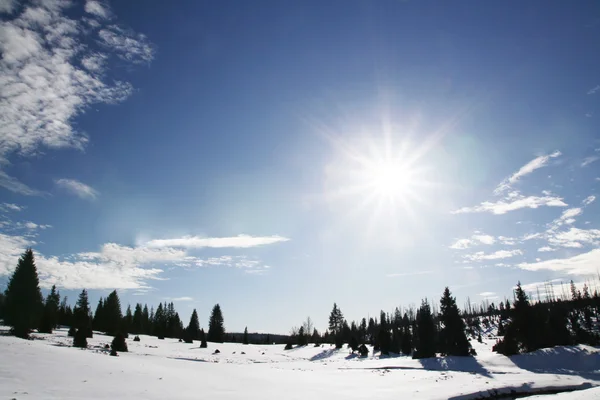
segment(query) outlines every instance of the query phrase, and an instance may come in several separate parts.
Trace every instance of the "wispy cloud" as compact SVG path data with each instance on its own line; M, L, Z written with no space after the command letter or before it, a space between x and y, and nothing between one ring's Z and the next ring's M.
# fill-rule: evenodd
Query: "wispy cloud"
M487 254L481 251L476 253L463 256L466 260L473 261L477 261L492 260L510 258L519 255L523 254L522 250L516 249L514 250L499 250L493 253Z
M585 207L586 206L590 204L595 201L596 197L593 195L591 195L587 197L582 201L582 203Z
M99 194L97 191L90 186L83 183L79 181L72 179L66 179L62 178L55 181L56 185L61 188L66 190L71 193L83 199L90 199L92 200L97 198Z
M598 85L594 87L587 92L588 95L592 95L598 92L599 90L600 92L600 85Z
M577 255L573 257L561 259L554 259L532 263L522 263L516 265L523 270L535 271L545 270L549 271L562 272L570 275L587 276L595 276L598 272L598 265L600 265L600 249L595 249L588 252Z
M540 156L530 161L509 177L503 180L497 187L494 191L494 194L498 195L507 190L520 179L525 176L540 168L545 167L549 162L551 158L555 158L561 155L561 151L556 151L552 153L553 154Z
M530 196L526 197L519 195L519 196L508 201L502 200L494 202L485 201L479 205L471 207L464 207L452 212L453 214L472 213L478 213L487 212L498 215L506 214L506 213L520 209L526 208L535 209L542 206L553 207L564 207L569 206L563 200L562 198L555 196L545 196L541 197L535 196Z
M131 95L133 90L130 83L108 79L104 73L111 56L116 56L134 63L148 63L154 55L151 45L145 37L113 24L105 25L112 14L109 7L101 2L39 1L26 4L22 7L16 7L16 2L4 0L0 6L0 12L12 14L3 16L3 21L0 25L0 80L2 87L0 95L0 161L6 166L9 156L15 153L26 156L39 154L38 148L83 148L89 140L84 134L75 130L72 125L73 120L95 103L114 103L122 101ZM42 194L0 170L0 185L11 191L27 195ZM87 16L79 20L71 18L82 4ZM98 50L94 43L102 44Z
M465 249L481 244L491 245L495 243L496 239L492 236L478 233L471 236L471 238L460 239L450 246L448 246L452 249Z
M168 301L181 302L189 302L195 300L191 297L187 296L183 296L181 297L177 297L171 298L172 297L167 297L164 299Z
M9 211L13 211L18 212L23 210L24 208L25 207L21 206L11 203L3 203L1 204L0 205L0 211L5 211L3 212Z
M427 270L423 271L419 271L400 273L394 273L386 274L386 277L404 277L409 276L426 275L434 273L436 271L430 270Z
M571 227L568 231L554 232L550 232L548 239L548 243L554 246L573 248L581 248L585 245L596 245L600 244L600 230L596 229L588 229L588 230Z
M538 249L538 252L549 252L556 251L556 249L548 246L543 246Z
M596 156L585 157L581 164L581 167L584 167L600 159L600 157Z
M232 237L209 238L196 236L186 236L179 238L150 240L145 245L149 247L172 247L195 248L247 248L260 246L289 241L289 238L276 235L270 236L261 236L239 235Z
M483 292L478 294L480 295L478 296L485 297L490 297L496 295L496 293L494 292Z

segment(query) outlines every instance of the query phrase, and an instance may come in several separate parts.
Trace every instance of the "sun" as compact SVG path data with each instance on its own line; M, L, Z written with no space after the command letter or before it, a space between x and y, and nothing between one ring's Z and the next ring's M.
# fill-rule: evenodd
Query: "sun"
M397 162L387 160L375 162L373 167L367 169L366 174L369 181L375 193L379 196L391 197L406 196L413 190L416 182L413 181L414 172L407 166Z

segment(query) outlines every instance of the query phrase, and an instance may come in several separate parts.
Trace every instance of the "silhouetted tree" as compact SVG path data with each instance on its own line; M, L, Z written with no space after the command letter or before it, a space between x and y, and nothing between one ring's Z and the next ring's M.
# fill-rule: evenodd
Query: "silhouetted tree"
M107 335L114 336L121 331L122 327L122 322L123 318L120 300L116 290L114 290L107 297L104 302L103 312L105 321L105 331Z
M147 334L151 334L152 332L152 320L149 313L148 309L147 304L145 304L142 313L142 328L141 333Z
M143 333L143 314L142 307L140 303L137 303L135 307L132 319L131 333L135 334L139 334Z
M450 290L447 286L440 301L440 320L442 327L439 337L439 348L442 354L454 356L468 356L471 347L465 333L465 325L463 319L457 306L455 298L451 296Z
M74 347L83 348L87 348L87 329L83 328L79 328L81 329L77 329L74 335L73 344Z
M304 326L301 326L299 329L297 337L297 340L298 346L306 346L307 344L307 339L304 330Z
M208 341L214 342L218 342L223 343L225 335L224 321L221 309L219 304L217 304L213 307L209 321Z
M27 249L23 254L18 261L17 266L10 279L5 294L5 323L10 326L14 335L21 338L27 338L32 329L37 328L43 308L43 300L39 285L39 280L33 252L31 249Z
M243 344L247 345L249 343L248 340L248 330L246 326L243 334Z
M74 309L73 310L73 315L74 325L78 330L81 329L85 331L88 338L90 338L93 336L92 327L92 322L91 311L89 303L87 290L83 289L79 296Z
M435 338L436 334L434 321L430 306L427 300L423 300L419 309L417 312L416 321L416 333L414 337L415 341L415 350L413 354L413 358L424 358L435 357Z
M196 309L194 309L191 315L189 323L186 329L189 336L194 340L198 340L200 335L200 329L199 320Z
M200 348L207 348L207 342L205 333L203 329L201 329L200 332L200 339L201 343Z
M113 339L111 346L111 349L115 351L122 352L128 352L128 348L126 343L125 336L121 333L117 333Z
M106 331L106 327L104 315L104 299L101 297L98 302L94 316L92 322L92 326L94 330L103 332Z
M53 285L49 294L47 295L40 324L38 331L42 333L51 333L55 329L58 324L58 315L60 304L60 294L56 289L56 285Z
M71 307L67 303L67 296L65 296L62 300L59 308L58 315L58 321L59 325L67 326L71 327L73 325L72 322L72 317L73 313Z
M410 328L410 321L407 313L405 313L402 320L402 327L401 348L401 352L405 355L410 355L412 351L413 344L412 343L412 336Z
M336 303L334 303L333 308L330 314L329 321L329 328L330 334L336 336L341 335L344 321L343 312L342 314L341 309L338 308Z
M129 304L126 310L126 313L123 319L123 324L122 333L127 334L131 332L133 321L133 317L130 305Z

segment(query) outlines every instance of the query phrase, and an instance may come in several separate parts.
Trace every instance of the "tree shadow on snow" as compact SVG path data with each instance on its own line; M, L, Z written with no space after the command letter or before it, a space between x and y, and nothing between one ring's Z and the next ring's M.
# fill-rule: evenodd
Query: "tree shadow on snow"
M600 379L600 349L588 346L561 346L559 347L542 349L529 353L512 356L509 358L516 366L522 369L537 373L547 373L569 375L576 375L592 379Z
M313 356L308 360L312 361L317 361L325 359L330 357L337 353L340 349L337 349L333 348L331 349L323 350L323 351Z
M477 374L487 377L491 377L490 372L480 364L476 358L472 357L467 357L450 356L446 357L419 359L418 360L425 370L442 371L453 371Z

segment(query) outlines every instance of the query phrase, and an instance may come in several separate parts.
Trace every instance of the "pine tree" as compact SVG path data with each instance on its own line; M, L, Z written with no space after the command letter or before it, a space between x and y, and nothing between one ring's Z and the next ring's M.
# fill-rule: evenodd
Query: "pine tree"
M126 336L121 333L117 333L114 337L112 342L111 345L111 349L116 352L118 351L121 352L128 352L128 348L126 342L125 337Z
M200 330L200 335L199 335L201 343L200 348L207 348L207 342L205 333L203 329Z
M200 332L200 327L198 315L196 309L194 309L191 315L189 323L186 329L187 333L192 340L199 340Z
M38 330L41 333L51 333L55 329L58 324L58 315L60 304L60 294L56 289L56 285L52 285L51 291L48 295L46 299L42 316Z
M430 306L427 300L423 300L421 305L417 313L416 321L415 350L413 354L413 358L426 358L435 357L435 336L436 334L434 321Z
M59 308L58 315L58 321L59 325L67 326L72 327L73 323L73 316L72 318L73 313L71 307L67 303L68 299L66 295L62 300Z
M153 328L153 334L160 338L164 338L166 334L166 316L164 312L162 303L158 305L158 306L154 314L154 317L152 322Z
M407 313L405 313L402 320L402 331L401 346L401 350L404 355L410 355L412 351L412 335L410 329L410 321Z
M306 346L307 344L307 338L304 331L304 326L302 326L299 328L297 340L298 346Z
M31 330L38 327L39 321L43 308L43 300L39 285L39 280L33 252L31 249L27 249L20 258L16 268L8 283L5 295L5 323L11 327L14 335L21 338L28 338L29 334Z
M127 337L130 332L131 334L131 330L133 323L133 316L130 305L128 305L125 316L123 317L122 328L121 332Z
M97 305L92 322L92 326L94 330L103 332L106 331L105 323L104 318L104 301L102 297L101 297Z
M143 333L143 314L142 307L140 303L137 303L135 307L135 308L132 319L132 325L131 330L133 334L139 334Z
M343 326L344 318L340 308L338 308L336 303L334 303L333 308L330 314L329 321L329 330L332 335L336 336L341 335Z
M79 296L74 309L73 314L74 324L77 329L80 329L86 332L87 337L92 337L92 324L91 311L89 303L88 296L86 289L83 289Z
M217 304L213 307L209 321L208 341L221 343L224 341L225 335L224 321L221 309L219 304Z
M119 297L116 290L113 290L105 300L103 309L105 328L105 333L108 335L114 336L121 331L122 327L122 322L123 318L121 306Z
M151 334L152 331L151 320L147 305L148 304L145 304L142 313L142 324L141 333L147 334Z
M440 333L440 339L439 348L444 355L457 356L468 356L471 347L465 333L465 325L458 308L454 296L453 298L447 286L440 301L440 320L443 326Z
M378 345L382 355L389 355L391 344L391 340L389 330L389 325L388 320L384 311L382 310L380 313L380 325L377 340Z
M246 326L243 334L243 344L245 345L249 344L248 335L248 330Z

